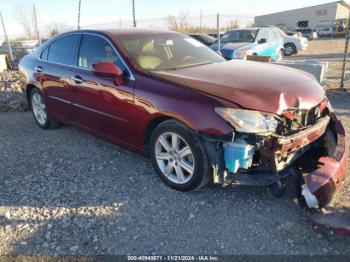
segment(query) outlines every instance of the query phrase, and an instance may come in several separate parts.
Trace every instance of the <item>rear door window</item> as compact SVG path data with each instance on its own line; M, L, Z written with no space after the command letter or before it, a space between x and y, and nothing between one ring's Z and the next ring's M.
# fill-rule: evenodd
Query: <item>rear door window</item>
M269 37L270 41L275 41L275 37L276 38L274 34L273 30L268 30Z
M48 54L48 61L62 64L75 66L76 64L76 53L77 49L80 39L81 35L77 34L73 34L75 35L71 35L65 36L53 42L50 46Z

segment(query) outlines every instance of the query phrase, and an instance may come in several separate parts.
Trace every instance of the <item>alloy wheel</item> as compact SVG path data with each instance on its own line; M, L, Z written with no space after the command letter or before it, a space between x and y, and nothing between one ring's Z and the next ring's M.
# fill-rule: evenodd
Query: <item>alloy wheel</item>
M186 141L182 137L175 133L171 132L167 132L160 135L156 141L155 146L155 157L159 168L165 177L172 182L176 184L184 184L191 180L193 176L195 168L195 164L192 150Z
M291 56L294 52L294 50L292 46L289 45L285 47L284 51L287 56Z
M41 95L37 93L34 93L32 97L32 107L34 115L36 119L40 125L45 125L48 116L47 115L47 110L45 104Z

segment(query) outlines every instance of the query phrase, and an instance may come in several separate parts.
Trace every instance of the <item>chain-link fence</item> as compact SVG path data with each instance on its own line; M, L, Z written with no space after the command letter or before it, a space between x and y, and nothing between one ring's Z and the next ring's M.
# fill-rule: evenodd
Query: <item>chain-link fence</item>
M344 26L345 23L339 26L335 25L327 25L319 26L314 29L306 28L299 28L296 33L308 39L308 48L299 52L296 54L287 58L293 60L300 60L300 62L314 61L324 63L326 64L322 83L328 89L338 89L342 87L350 90L350 65L347 61L348 57L348 49L346 46L348 31L348 25Z
M273 14L253 17L255 16L240 14L220 14L220 33L224 33L235 28L248 28L254 26L275 26L285 31L288 36L284 35L285 61L295 61L295 63L320 63L325 65L325 69L323 73L323 83L326 88L333 89L337 89L341 87L350 90L350 66L347 62L348 58L346 45L346 41L349 29L349 14L350 6L345 3L334 2L328 4L281 12ZM187 34L194 33L211 34L215 35L217 32L217 19L216 15L203 15L200 8L196 16L184 11L177 16L166 16L158 18L138 19L136 11L136 21L137 27L142 28L169 29L179 31ZM86 25L81 26L82 29L128 28L134 27L134 21L130 11L130 19L117 18L110 23ZM13 43L14 59L22 57L23 50L27 50L29 48L23 48L23 43ZM0 52L7 53L9 49L6 42L0 48Z
M302 21L295 25L293 30L282 28L291 38L285 37L285 54L284 59L286 62L291 61L302 64L322 64L323 67L321 75L322 83L327 89L339 89L342 85L346 90L350 90L350 65L347 61L347 50L345 50L346 37L349 30L348 19L338 19L329 24L326 23L317 25L312 29L308 23ZM185 33L195 33L216 34L217 30L216 25L216 15L209 15L205 16L190 16L186 17L185 27L176 27L175 30ZM246 15L220 15L220 32L222 33L234 28L248 28L254 26L254 17ZM168 17L149 19L143 19L137 20L137 27L141 28L172 29L173 24L182 17L174 17L168 16ZM129 28L133 27L133 23L132 19L126 21L121 19L112 23L101 24L86 26L83 28ZM300 44L304 42L307 44Z
M188 13L184 12L178 16L167 16L155 18L141 19L137 19L137 27L140 28L168 29L173 26L173 22L178 24L178 31L181 31L185 33L191 33L194 31L200 31L201 28L203 32L212 31L216 32L216 27L217 15L199 15L193 16ZM234 14L230 15L226 15L220 14L220 23L221 31L225 31L231 28L245 28L253 25L254 17L250 15L238 15ZM114 21L109 23L105 23L86 25L82 27L87 29L112 28L129 28L133 27L133 21L131 18L127 20L120 18Z

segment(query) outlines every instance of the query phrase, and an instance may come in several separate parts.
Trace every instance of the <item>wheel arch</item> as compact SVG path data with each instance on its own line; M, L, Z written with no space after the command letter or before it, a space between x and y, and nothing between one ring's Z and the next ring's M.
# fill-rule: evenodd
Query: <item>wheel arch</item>
M30 101L30 95L33 89L35 89L35 88L40 90L37 86L32 83L30 83L26 85L26 97L28 102L29 108L31 108Z
M162 123L168 120L176 120L183 123L183 122L171 116L165 115L159 115L155 117L146 125L146 127L144 133L144 153L146 157L149 157L149 146L152 134L155 129Z

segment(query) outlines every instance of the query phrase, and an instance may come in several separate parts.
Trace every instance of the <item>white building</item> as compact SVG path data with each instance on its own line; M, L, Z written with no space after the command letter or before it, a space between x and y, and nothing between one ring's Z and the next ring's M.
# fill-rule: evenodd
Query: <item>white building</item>
M256 26L276 26L282 29L287 30L293 30L297 28L315 28L322 25L347 24L349 16L350 9L350 5L343 1L337 1L335 2L291 10L270 14L255 17L254 22Z

